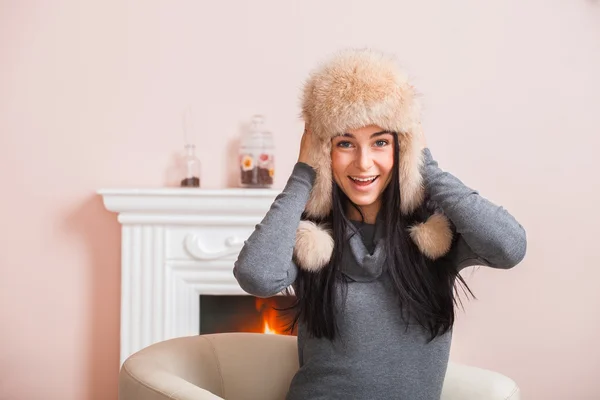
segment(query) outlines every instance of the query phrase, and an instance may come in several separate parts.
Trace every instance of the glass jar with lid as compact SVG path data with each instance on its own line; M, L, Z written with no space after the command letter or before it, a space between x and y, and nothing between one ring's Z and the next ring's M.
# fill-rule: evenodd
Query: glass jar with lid
M242 136L239 151L240 179L240 186L247 188L268 188L272 187L274 179L274 143L272 134L265 129L265 118L261 115L253 115L249 130Z

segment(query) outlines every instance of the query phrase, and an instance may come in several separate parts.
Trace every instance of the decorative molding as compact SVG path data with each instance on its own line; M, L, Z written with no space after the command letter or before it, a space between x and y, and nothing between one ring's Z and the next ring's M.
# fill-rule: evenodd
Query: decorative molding
M121 364L133 353L154 343L176 337L199 334L199 298L200 294L224 295L245 294L236 281L232 272L234 262L244 242L269 209L279 191L264 189L235 189L209 190L193 188L164 188L160 189L105 189L98 192L103 198L104 204L107 209L118 214L118 221L122 224L121 255L121 342L120 360Z
M201 239L194 234L188 234L185 238L185 248L193 257L199 260L213 260L225 257L231 255L237 255L243 246L245 239L236 236L226 237L224 245L224 249L214 251L206 250L204 245L201 244Z

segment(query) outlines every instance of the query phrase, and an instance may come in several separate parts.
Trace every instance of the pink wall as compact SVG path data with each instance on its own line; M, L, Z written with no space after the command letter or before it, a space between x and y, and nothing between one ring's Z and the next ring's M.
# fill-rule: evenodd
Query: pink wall
M29 1L0 2L0 153L3 200L0 215L0 399L116 399L118 364L119 300L119 226L114 215L104 210L97 188L164 186L173 153L181 148L180 118L185 107L191 103L197 115L199 152L207 171L202 178L206 189L228 185L227 154L245 121L255 112L265 113L278 142L278 186L282 187L295 161L302 125L298 118L298 94L305 75L322 57L343 46L371 45L400 54L424 96L427 139L440 165L509 210L526 226L530 240L527 260L510 272L481 269L467 277L479 300L467 304L456 329L452 355L455 360L497 370L518 380L527 399L600 399L599 292L600 275L597 234L600 193L597 176L600 121L600 3L588 0L523 2L516 0L433 2L347 1L296 1L210 2L108 1Z

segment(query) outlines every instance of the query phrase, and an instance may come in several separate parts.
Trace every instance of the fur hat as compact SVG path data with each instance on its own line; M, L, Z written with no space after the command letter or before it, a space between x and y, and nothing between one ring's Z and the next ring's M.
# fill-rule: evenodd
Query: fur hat
M398 133L399 147L399 171L401 203L400 208L403 215L409 214L420 206L424 199L423 179L421 173L424 143L420 120L420 108L414 87L392 57L370 49L358 50L343 50L312 72L305 84L302 99L302 117L314 136L311 163L316 171L316 179L304 212L310 218L320 219L330 214L332 201L331 139L342 133L370 125ZM329 262L333 249L333 240L327 227L302 220L298 228L294 253L297 263L306 270L317 271ZM435 212L424 222L410 228L410 235L422 253L431 259L435 259L447 253L451 245L452 237L449 220L439 212Z

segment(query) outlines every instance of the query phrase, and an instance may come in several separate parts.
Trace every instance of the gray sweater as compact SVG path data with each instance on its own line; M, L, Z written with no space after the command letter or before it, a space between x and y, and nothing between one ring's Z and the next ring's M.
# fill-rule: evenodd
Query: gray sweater
M451 345L451 332L427 343L428 332L413 323L406 329L405 321L401 318L394 295L383 271L387 268L383 246L381 224L370 225L356 222L362 233L351 238L342 262L343 272L349 282L345 301L338 319L340 340L333 341L310 337L300 321L298 328L298 351L300 367L290 385L287 400L347 399L374 399L436 400L440 397ZM456 227L458 239L449 254L459 268L478 265L507 269L513 267L523 259L526 249L526 235L524 229L506 210L488 201L455 177L439 168L429 150L425 149L424 179L430 195ZM245 243L234 266L234 274L241 287L250 294L260 297L268 297L276 294L293 284L297 275L297 267L292 260L296 231L315 178L315 171L307 164L297 163L282 193L278 195L265 217Z

